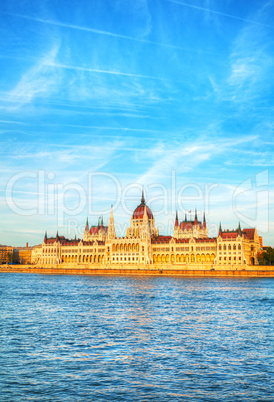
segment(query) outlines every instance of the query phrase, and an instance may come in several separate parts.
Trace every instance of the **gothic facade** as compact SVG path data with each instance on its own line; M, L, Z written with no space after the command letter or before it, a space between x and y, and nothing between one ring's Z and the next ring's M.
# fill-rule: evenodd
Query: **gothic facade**
M109 267L127 266L150 267L163 265L167 266L188 267L206 266L213 267L217 266L240 267L257 264L257 255L260 249L260 240L256 229L241 229L239 224L238 229L233 231L223 231L220 225L218 237L209 238L204 214L202 223L198 219L196 210L194 221L188 220L186 214L184 221L180 222L176 213L173 236L166 236L160 235L155 225L153 213L147 205L142 193L141 202L133 213L130 226L127 230L125 237L116 237L113 209L111 212L108 226L104 226L103 219L99 219L98 225L90 227L87 219L85 230L82 239L69 240L57 234L55 238L48 238L46 234L40 251L37 265L48 267L64 266Z

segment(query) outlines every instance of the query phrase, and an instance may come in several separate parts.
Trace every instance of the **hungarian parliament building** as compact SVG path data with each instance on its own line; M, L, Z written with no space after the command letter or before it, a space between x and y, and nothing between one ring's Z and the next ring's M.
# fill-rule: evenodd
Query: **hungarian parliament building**
M188 220L186 214L184 220L180 222L177 213L174 222L173 236L160 235L155 225L153 213L146 204L143 193L142 194L141 202L133 212L130 226L127 230L125 237L116 237L113 209L111 209L108 227L103 225L103 221L99 219L99 225L90 227L87 220L85 230L82 239L69 240L57 233L56 237L49 238L45 235L44 241L40 247L33 251L33 261L37 266L46 267L101 267L111 268L128 266L141 268L158 267L188 268L201 266L212 269L219 266L227 266L242 269L246 266L258 264L257 256L262 244L262 239L255 228L241 229L240 224L236 230L228 231L223 231L220 224L219 232L217 237L208 237L208 232L205 215L202 220L198 220L196 210L194 220Z

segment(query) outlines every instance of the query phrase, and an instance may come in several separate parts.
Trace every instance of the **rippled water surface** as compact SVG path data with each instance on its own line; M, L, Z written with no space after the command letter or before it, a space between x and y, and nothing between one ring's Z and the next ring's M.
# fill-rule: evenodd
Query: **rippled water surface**
M212 401L273 401L273 321L274 281L270 279L225 279L148 277L58 276L4 273L0 275L1 307L1 361L0 401Z

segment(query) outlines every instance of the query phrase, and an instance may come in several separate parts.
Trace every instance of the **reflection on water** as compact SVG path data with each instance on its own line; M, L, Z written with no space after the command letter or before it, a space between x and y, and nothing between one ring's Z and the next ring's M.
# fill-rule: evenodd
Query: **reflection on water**
M2 371L0 382L1 401L41 400L46 401L132 401L191 401L195 400L208 401L271 401L273 397L272 381L273 375L273 279L236 279L120 277L66 276L53 276L14 274L1 274L0 288L1 294L1 335L2 352L0 356Z

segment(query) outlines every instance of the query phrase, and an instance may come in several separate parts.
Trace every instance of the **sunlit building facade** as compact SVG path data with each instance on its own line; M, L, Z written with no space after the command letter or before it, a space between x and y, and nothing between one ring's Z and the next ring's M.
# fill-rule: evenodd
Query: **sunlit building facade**
M147 205L142 193L141 202L134 211L131 219L131 223L126 232L125 237L116 237L113 209L111 212L108 226L104 226L103 219L99 218L98 225L90 227L87 219L83 239L77 239L69 240L57 234L55 238L50 238L46 235L39 251L36 255L37 265L48 267L63 266L110 267L127 266L150 267L157 266L190 267L207 266L211 268L221 266L235 267L246 265L254 265L258 264L257 255L260 249L260 240L256 229L241 229L239 224L238 229L233 231L223 231L220 224L218 237L209 238L205 215L203 215L203 220L199 222L196 210L194 220L188 220L186 214L184 221L180 222L176 213L173 236L166 236L160 235L155 225L153 213Z

